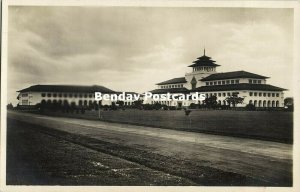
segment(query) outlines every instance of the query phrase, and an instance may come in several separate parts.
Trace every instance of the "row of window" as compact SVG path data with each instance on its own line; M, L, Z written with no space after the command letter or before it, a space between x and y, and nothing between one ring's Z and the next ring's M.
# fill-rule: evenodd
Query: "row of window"
M253 79L249 79L249 84L261 84L261 80Z
M215 67L195 67L194 66L193 71L215 71Z
M176 84L172 85L165 85L161 86L162 89L173 88L182 88L183 86L183 84Z
M257 96L262 97L260 96L267 97L276 97L274 96L278 97L281 95L278 93L265 93L257 92L259 93L255 92L249 92L249 96Z
M48 99L47 101L43 99L41 102L41 104L47 104L45 103L52 104L50 103L57 104L69 104L69 101L67 100L54 100L56 99L52 100ZM97 104L97 101L93 101L89 100L91 101L85 100L79 100L78 103L79 105L83 105L87 106L88 104L90 105ZM101 101L99 101L98 104L101 104ZM71 102L71 104L74 103L75 105L75 102Z
M235 79L237 80L229 80L215 81L206 82L206 86L213 85L219 85L234 84L239 84L239 79Z
M219 97L223 96L224 97L228 96L237 95L240 93L238 92L231 92L233 93L227 92L228 93L222 92L224 93L211 93L207 94L209 93L205 94L207 98L208 97L215 96Z
M249 102L249 104L252 104L256 107L279 107L279 101L274 101L274 100L272 101L268 100L270 101L262 100L264 101L260 100L258 101L256 100L252 101L251 99Z
M45 96L50 97L62 97L66 98L68 97L73 98L71 97L78 98L76 97L81 98L93 98L93 94L81 94L73 93L75 94L71 93L46 93L48 94L44 93L41 93L42 98L43 97L47 97Z

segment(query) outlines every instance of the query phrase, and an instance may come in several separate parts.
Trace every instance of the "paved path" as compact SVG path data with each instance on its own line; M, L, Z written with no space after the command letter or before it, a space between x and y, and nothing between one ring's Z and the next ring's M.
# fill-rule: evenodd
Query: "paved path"
M292 171L292 145L274 142L233 137L212 135L208 134L179 131L167 129L154 128L115 123L68 118L62 118L23 113L9 112L8 115L11 118L55 129L86 136L107 142L119 144L123 146L129 146L138 149L146 150L172 158L185 159L197 162L201 162L201 165L214 168L225 171L236 173L264 181L268 183L281 185L287 182L291 183Z

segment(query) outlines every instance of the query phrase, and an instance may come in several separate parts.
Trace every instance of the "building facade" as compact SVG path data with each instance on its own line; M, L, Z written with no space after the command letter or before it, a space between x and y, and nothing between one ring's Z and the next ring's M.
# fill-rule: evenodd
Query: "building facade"
M217 97L217 102L221 105L228 105L225 98L235 95L244 99L243 102L236 105L238 107L244 107L248 104L252 104L258 107L284 107L284 92L286 89L267 84L268 77L244 71L237 71L222 73L217 73L217 68L221 65L214 63L216 62L206 55L204 49L204 55L200 57L190 65L188 67L192 68L191 73L186 73L184 77L174 78L157 84L157 89L150 91L154 94L163 94L168 93L176 94L180 93L185 94L190 93L190 94L198 92L206 95L206 97L215 96ZM192 103L200 103L204 101L187 100L183 101L173 101L169 102L149 100L148 103L152 103L157 102L171 106L187 107Z

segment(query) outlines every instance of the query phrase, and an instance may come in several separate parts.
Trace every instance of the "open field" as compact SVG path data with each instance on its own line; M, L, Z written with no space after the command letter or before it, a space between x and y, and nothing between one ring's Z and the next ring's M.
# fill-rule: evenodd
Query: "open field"
M275 142L189 132L132 125L61 117L52 117L26 113L8 112L7 184L58 185L194 185L223 186L291 186L293 182L292 177L292 145Z
M293 143L293 112L271 111L238 111L224 110L220 111L216 110L198 111L192 111L189 117L185 115L184 111L167 111L157 110L151 111L130 109L132 110L105 111L101 111L101 120L105 121L114 122L127 123L137 125L142 125L179 130L208 133L225 135L260 139L288 143ZM86 114L70 114L58 112L54 113L46 113L47 115L56 116L72 117L95 120L99 119L97 111L86 111Z

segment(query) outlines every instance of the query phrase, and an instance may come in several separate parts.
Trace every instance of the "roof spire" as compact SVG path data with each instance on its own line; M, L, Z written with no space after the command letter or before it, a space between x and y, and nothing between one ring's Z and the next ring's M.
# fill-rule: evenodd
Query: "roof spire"
M204 57L205 55L205 46L204 48Z

